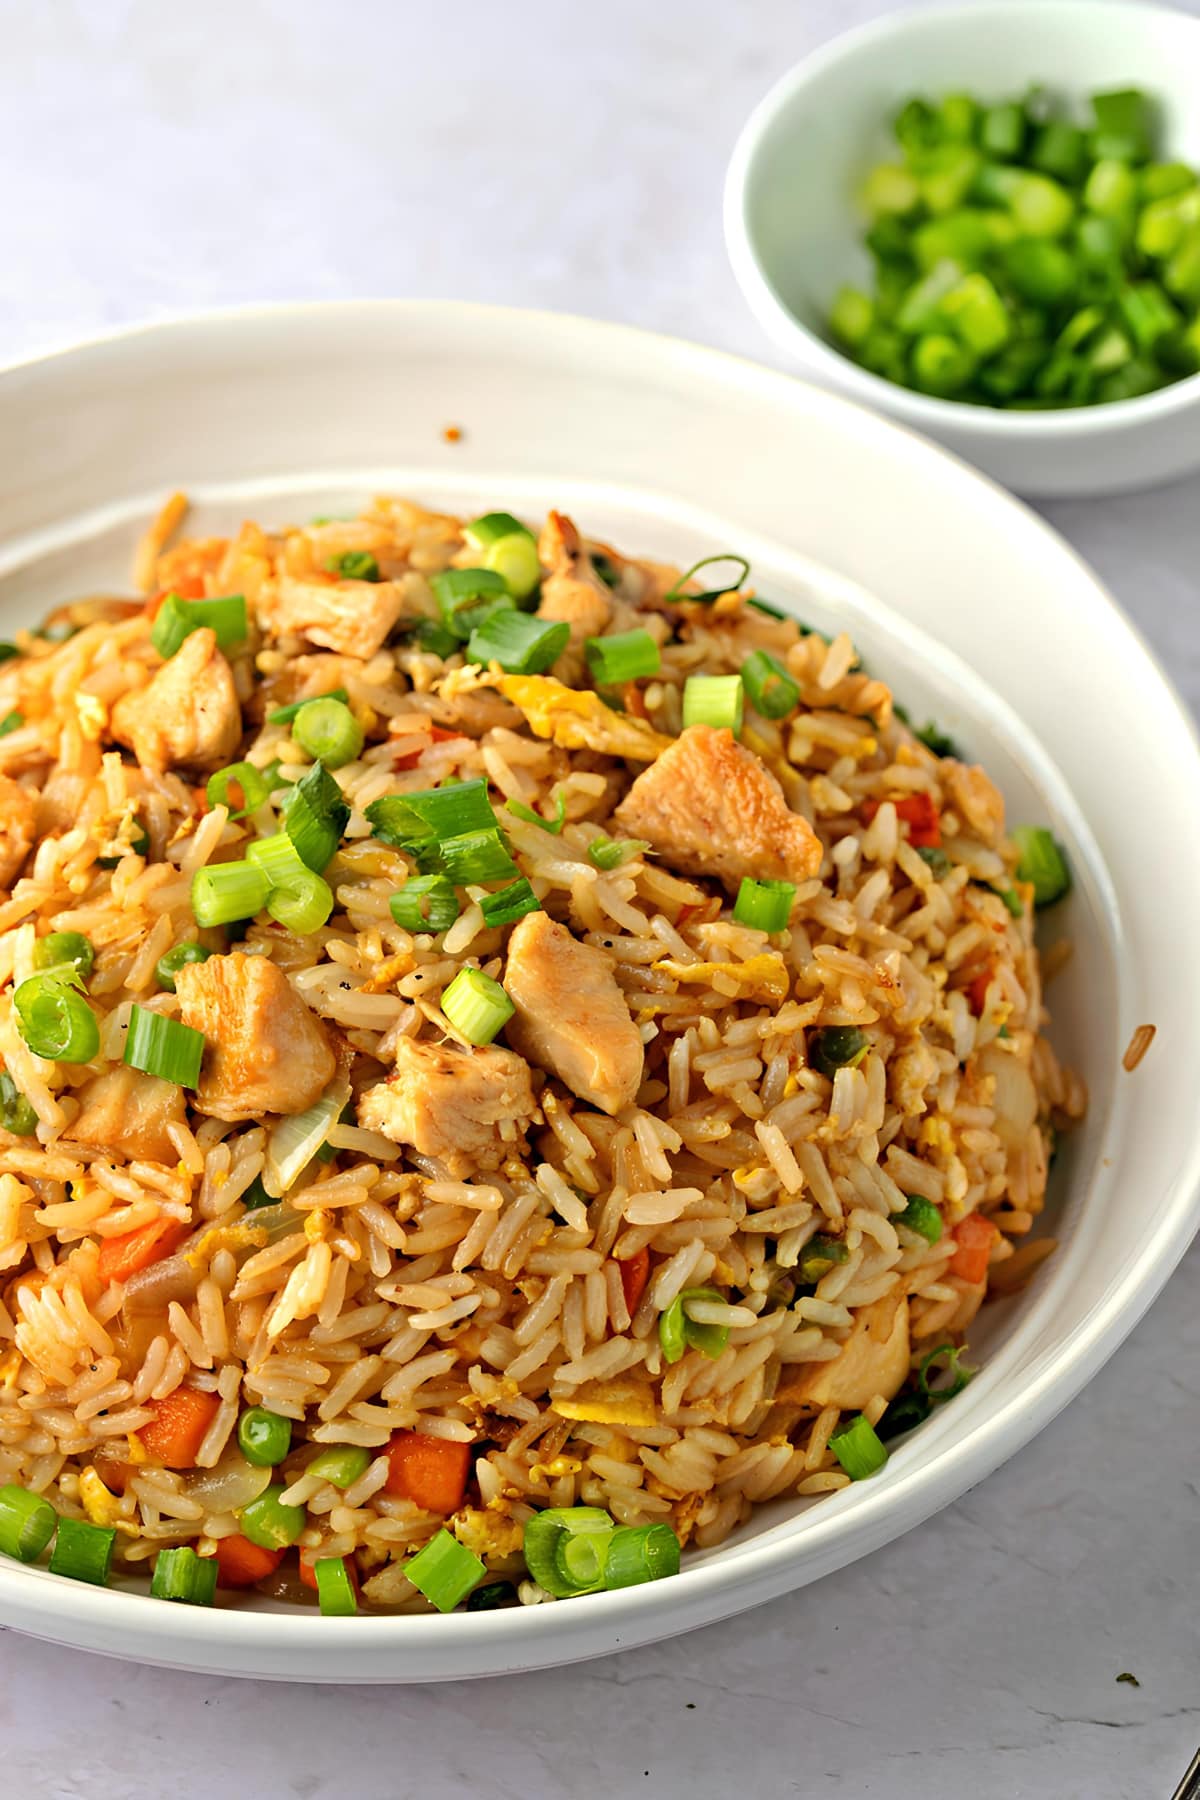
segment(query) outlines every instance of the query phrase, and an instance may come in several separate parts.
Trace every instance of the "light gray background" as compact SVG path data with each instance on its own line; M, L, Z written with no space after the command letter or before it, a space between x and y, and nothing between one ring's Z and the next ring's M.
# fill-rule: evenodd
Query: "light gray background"
M419 1690L276 1687L135 1669L0 1633L0 1793L99 1800L206 1800L218 1794L303 1800L590 1795L872 1796L872 1800L1167 1800L1200 1737L1194 1605L1200 1505L1196 1448L1200 1363L1195 1251L1117 1359L1041 1438L957 1506L854 1568L745 1617L662 1646L544 1675ZM619 319L773 359L735 290L720 240L722 171L738 125L778 72L833 32L886 9L863 0L566 0L342 1L0 0L0 360L125 321L243 300L375 295L450 296L564 309ZM1047 508L1140 623L1194 706L1200 698L1200 481L1149 494ZM155 420L166 462L188 420Z

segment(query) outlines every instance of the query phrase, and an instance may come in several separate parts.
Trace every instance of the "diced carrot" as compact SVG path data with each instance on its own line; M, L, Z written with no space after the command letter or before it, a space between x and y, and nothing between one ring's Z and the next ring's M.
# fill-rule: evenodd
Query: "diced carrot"
M145 604L145 611L152 618L156 617L157 613L169 594L175 593L180 599L195 600L204 598L206 592L204 578L196 576L182 577L167 587L160 589L149 597Z
M194 1467L201 1443L220 1405L217 1395L180 1386L162 1400L148 1402L155 1415L137 1434L146 1452L167 1468L180 1470Z
M186 1235L189 1228L178 1220L163 1218L128 1233L103 1240L97 1262L97 1272L103 1283L123 1282L131 1276L170 1255Z
M648 1246L643 1246L635 1255L620 1262L619 1267L626 1308L632 1319L636 1311L646 1287L650 1270L650 1254Z
M317 1592L317 1583L314 1564L319 1560L323 1560L327 1554L318 1546L316 1549L302 1548L299 1553L299 1573L302 1584ZM362 1598L355 1563L352 1557L342 1558L357 1601Z
M990 966L974 977L965 990L971 1010L977 1017L982 1016L986 1004L987 992L993 978L993 971Z
M217 1540L216 1557L219 1573L218 1579L221 1586L237 1588L251 1586L275 1572L286 1553L284 1549L270 1550L253 1543L238 1533Z
M443 1515L452 1514L462 1503L471 1464L471 1446L467 1443L428 1436L412 1431L400 1431L393 1435L388 1446L389 1472L386 1488L390 1494L410 1499L425 1511Z
M892 800L898 819L909 825L908 841L915 848L936 848L941 846L940 816L938 808L930 795L923 791ZM873 820L882 802L873 798L864 802L862 810L868 821Z
M949 1266L950 1273L968 1282L977 1283L985 1279L997 1228L991 1219L977 1213L973 1213L966 1216L953 1230L956 1249Z
M642 719L649 718L642 691L637 682L628 682L622 692L622 702L627 713Z

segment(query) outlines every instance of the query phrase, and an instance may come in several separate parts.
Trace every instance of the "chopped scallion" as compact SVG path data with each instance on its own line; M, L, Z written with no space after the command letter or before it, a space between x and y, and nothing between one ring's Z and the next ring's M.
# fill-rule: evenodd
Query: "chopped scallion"
M0 1129L19 1137L28 1137L36 1132L38 1121L37 1112L7 1071L0 1071Z
M354 761L362 751L364 740L364 729L344 701L333 698L320 698L308 702L300 708L292 724L292 737L306 753L324 764L327 769L334 770Z
M585 657L594 682L598 685L622 685L633 680L657 675L661 669L661 653L657 641L645 629L634 629L601 637L592 637L585 640Z
M645 840L617 840L601 835L592 840L588 846L588 856L595 866L605 871L611 871L640 856L650 847Z
M965 1354L965 1346L955 1346L949 1343L942 1343L923 1357L918 1367L918 1392L933 1405L940 1405L958 1395L972 1380L977 1370L960 1362L961 1357ZM946 1375L946 1383L935 1388L931 1384L931 1370Z
M159 608L150 634L155 649L167 660L174 655L191 632L204 627L212 628L221 651L233 650L247 638L247 603L242 595L188 601L171 592Z
M194 874L191 886L191 904L194 917L201 928L210 928L254 917L265 905L270 889L268 877L261 868L247 860L228 863L204 865Z
M460 834L445 840L438 846L435 859L451 882L459 886L471 883L487 883L515 877L518 871L498 828Z
M215 1597L218 1569L215 1557L200 1557L192 1547L185 1545L163 1549L157 1554L151 1585L151 1595L158 1599L193 1605L212 1606Z
M305 868L280 879L270 890L266 903L268 914L295 936L304 936L317 930L328 921L334 906L333 891L321 876L312 870Z
M557 1598L567 1598L603 1587L605 1560L615 1525L609 1514L598 1507L547 1508L525 1521L523 1552L532 1579Z
M1039 908L1053 904L1063 897L1071 888L1071 876L1062 850L1048 828L1020 825L1013 828L1012 835L1020 854L1016 872L1019 879L1033 885L1035 906Z
M448 929L459 916L460 908L454 885L444 875L432 874L410 878L399 892L392 896L389 904L393 921L403 929L415 934L427 933L433 935Z
M769 934L786 930L797 891L793 884L780 880L756 880L746 876L741 882L733 913L734 922Z
M489 1045L516 1009L501 985L478 968L468 966L460 969L442 995L442 1011L461 1036L475 1046Z
M549 669L567 646L571 628L566 621L549 621L506 607L497 607L471 633L466 654L469 662L485 665L495 663L508 672L518 674L542 673Z
M0 721L0 738L6 737L17 730L25 723L24 716L18 709L12 709Z
M31 1492L16 1484L8 1484L0 1488L0 1552L26 1563L32 1562L43 1552L53 1536L58 1523L58 1517L52 1505L40 1495Z
M81 933L73 931L50 932L36 941L33 956L33 965L36 970L45 971L67 965L73 966L85 981L90 975L95 962L95 950L90 940Z
M910 1196L904 1210L895 1216L894 1222L918 1234L931 1244L938 1243L943 1233L943 1221L937 1206L923 1196Z
M674 1576L679 1572L681 1556L679 1539L669 1525L657 1522L649 1525L617 1528L608 1540L603 1582L604 1588L610 1591Z
M337 784L318 759L291 791L283 810L284 828L304 863L318 874L323 874L338 847L351 812Z
M730 592L738 592L749 581L750 565L747 559L732 553L720 553L700 559L681 575L662 597L666 600L685 601L704 604L713 602ZM732 580L697 593L684 592L685 587L702 569L721 564L735 564L740 573Z
M322 1615L338 1617L356 1615L358 1608L354 1587L344 1557L324 1557L315 1559L312 1566Z
M209 779L206 786L206 797L210 806L223 805L228 807L230 820L238 820L258 810L267 800L270 790L262 771L247 762L240 762L216 771Z
M178 1021L135 1004L132 1009L125 1041L123 1060L126 1065L183 1087L197 1087L206 1040L203 1033Z
M347 551L333 558L327 566L330 572L344 579L351 579L374 583L380 582L381 576L378 562L373 554L363 551Z
M382 798L367 805L365 815L378 841L412 853L424 846L469 833L497 830L497 820L488 795L488 784L483 778L476 778L442 787Z
M48 1060L77 1064L90 1062L100 1049L99 1026L94 1012L78 990L83 986L82 978L73 966L60 967L54 972L29 977L15 989L13 1000L21 1035L29 1050Z
M484 1563L444 1528L404 1565L404 1575L441 1613L451 1612L478 1583L486 1572Z
M484 896L479 903L484 922L488 927L495 928L514 923L525 915L541 910L541 905L528 880L522 877L510 885L492 894Z
M511 799L505 800L505 807L513 816L527 823L535 825L553 836L560 835L564 826L566 814L565 796L560 791L556 795L556 814L553 820L548 819L522 803Z
M515 606L515 599L503 576L492 570L481 568L446 570L432 576L430 584L438 604L444 626L461 641L467 641L476 625L480 624L494 606Z
M109 1580L116 1535L115 1527L105 1527L68 1517L59 1517L56 1539L49 1563L50 1572L94 1585L106 1586Z
M864 1415L859 1414L846 1426L829 1437L829 1447L852 1481L868 1478L883 1468L887 1461L888 1451Z
M290 724L304 707L312 703L316 699L332 699L348 702L349 696L345 688L336 688L325 694L298 701L274 710L266 715L266 723L273 725Z
M667 1363L676 1363L689 1347L714 1360L724 1352L729 1336L729 1326L704 1323L690 1318L689 1307L694 1302L721 1302L723 1298L717 1289L709 1287L683 1289L660 1315L658 1328L660 1344Z
M536 541L530 531L509 513L497 512L480 517L466 526L465 534L471 543L482 550L484 567L501 575L516 601L527 600L539 583L541 573Z
M750 703L762 717L774 720L783 718L797 706L800 698L800 689L779 660L764 650L756 650L743 662L740 673Z
M682 721L684 729L701 723L716 729L729 729L735 738L740 737L743 720L745 692L740 675L718 676L693 675L687 678L683 692Z

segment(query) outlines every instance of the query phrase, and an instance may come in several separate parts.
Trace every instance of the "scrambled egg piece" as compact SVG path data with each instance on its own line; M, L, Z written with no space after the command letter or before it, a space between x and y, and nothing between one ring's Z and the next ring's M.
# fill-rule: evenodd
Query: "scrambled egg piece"
M125 1535L135 1537L140 1535L135 1525L121 1514L119 1499L106 1487L93 1465L88 1465L81 1471L78 1481L78 1490L80 1502L88 1519L93 1523L102 1527L114 1527Z
M223 1248L234 1252L264 1248L270 1240L266 1228L243 1221L235 1225L215 1227L203 1235L184 1255L185 1260L194 1268L206 1267L216 1253Z
M646 721L610 709L594 691L572 689L550 676L502 675L497 682L501 693L523 713L534 734L567 749L587 748L600 753L626 757L640 762L652 762L675 741L654 730Z
M743 992L739 997L762 1000L779 1004L788 996L790 981L786 966L778 953L765 952L740 962L706 962L687 964L664 958L653 965L655 971L665 974L680 983L709 983L718 976L734 981Z
M519 1554L523 1543L523 1525L505 1514L464 1507L448 1521L451 1530L458 1541L484 1561L494 1561Z
M655 1402L653 1390L648 1380L627 1376L619 1376L585 1383L564 1396L550 1395L550 1408L561 1417L574 1420L634 1427L646 1427L655 1424Z

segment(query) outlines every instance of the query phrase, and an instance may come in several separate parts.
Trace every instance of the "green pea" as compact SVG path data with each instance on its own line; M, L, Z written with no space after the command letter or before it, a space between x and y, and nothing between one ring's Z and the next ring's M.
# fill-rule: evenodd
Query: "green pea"
M260 1407L255 1407L244 1412L239 1421L237 1432L239 1445L248 1462L260 1467L273 1467L279 1464L287 1454L291 1444L292 1424L287 1418Z

